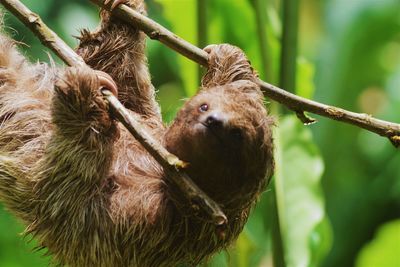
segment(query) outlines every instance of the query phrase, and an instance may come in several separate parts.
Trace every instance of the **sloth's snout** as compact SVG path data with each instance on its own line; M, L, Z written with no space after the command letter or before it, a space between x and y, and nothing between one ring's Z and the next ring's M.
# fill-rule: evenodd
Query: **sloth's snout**
M213 129L219 129L224 128L224 127L227 123L227 119L225 115L219 112L214 112L210 114L205 118L204 123L206 127Z

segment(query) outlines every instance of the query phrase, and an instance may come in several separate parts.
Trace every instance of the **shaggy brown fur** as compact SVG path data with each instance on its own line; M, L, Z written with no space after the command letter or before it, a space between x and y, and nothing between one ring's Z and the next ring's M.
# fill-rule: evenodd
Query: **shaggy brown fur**
M91 67L108 72L119 86L119 98L132 113L139 114L149 131L172 152L190 164L187 171L200 187L221 205L228 217L229 223L224 235L218 235L213 224L205 222L193 215L178 192L169 182L161 167L122 126L108 115L107 106L98 91L99 81L94 71L86 68L60 70L53 66L29 64L16 50L13 42L6 37L0 35L0 198L7 207L27 224L27 233L32 233L54 258L55 262L65 265L80 267L97 266L102 267L151 266L176 266L183 263L194 265L231 244L242 230L251 208L262 191L273 170L271 122L264 107L262 94L255 82L256 76L243 53L237 48L227 45L210 46L205 50L210 53L210 67L203 79L201 91L185 104L170 127L163 125L150 80L144 50L144 34L103 13L102 28L96 33L83 32L78 52ZM144 13L143 0L131 0L129 4Z

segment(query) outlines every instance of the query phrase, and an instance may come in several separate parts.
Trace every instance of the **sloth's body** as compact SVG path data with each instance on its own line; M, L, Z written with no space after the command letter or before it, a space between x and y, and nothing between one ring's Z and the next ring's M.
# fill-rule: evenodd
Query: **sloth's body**
M78 52L92 68L109 73L118 85L120 101L146 125L149 132L170 150L183 160L189 162L188 173L202 189L221 205L229 220L228 226L223 235L217 235L214 225L202 221L191 213L178 191L171 186L162 168L120 124L110 118L106 104L98 91L99 82L95 73L87 68L60 70L53 66L29 64L16 50L13 43L6 37L0 35L0 200L27 225L27 231L37 238L41 246L46 247L58 263L76 267L99 266L175 266L182 263L196 264L235 240L245 224L250 209L263 189L273 169L271 123L263 104L262 93L254 82L256 77L244 54L237 48L226 45L209 47L210 67L203 80L201 92L186 103L170 127L163 124L149 76L144 50L144 35L138 30L109 19L107 14L103 14L103 25L97 33L83 33ZM131 5L144 12L142 1L130 1Z

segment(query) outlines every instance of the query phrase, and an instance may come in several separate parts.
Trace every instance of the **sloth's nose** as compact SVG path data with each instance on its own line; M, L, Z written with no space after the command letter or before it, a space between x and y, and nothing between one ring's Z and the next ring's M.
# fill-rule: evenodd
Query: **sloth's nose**
M205 123L208 127L213 128L221 128L224 126L225 120L224 116L221 113L215 112L209 115L208 115L205 121Z

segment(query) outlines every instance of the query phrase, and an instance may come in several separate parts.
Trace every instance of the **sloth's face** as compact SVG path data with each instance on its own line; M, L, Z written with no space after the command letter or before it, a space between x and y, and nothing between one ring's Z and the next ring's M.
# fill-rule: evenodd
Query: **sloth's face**
M247 116L246 111L238 110L241 105L238 98L233 106L232 99L228 100L217 90L207 90L207 92L202 92L188 102L185 108L186 115L184 119L186 126L186 133L202 146L211 146L216 151L217 149L226 151L236 147L238 150L243 143L249 143L255 128L252 121L251 116Z
M244 192L253 190L265 176L269 176L273 168L271 126L273 121L268 116L264 106L262 93L254 83L237 82L222 86L204 89L186 103L179 112L175 120L168 130L164 139L166 148L181 159L189 163L187 171L191 178L216 201L227 202L223 197L231 194L224 194L220 192L228 192L239 195Z
M270 142L270 132L271 120L267 115L263 102L263 96L258 88L255 84L248 82L236 82L227 85L204 89L186 103L171 126L167 134L167 147L172 153L176 153L185 161L185 157L190 160L194 154L198 157L203 156L209 158L217 158L221 157L228 158L235 156L235 158L252 156L254 150L260 150L263 146L265 142ZM174 143L168 147L168 143Z
M245 87L242 82L204 89L186 103L167 132L165 139L165 146L170 152L175 154L181 159L189 163L188 173L202 189L214 196L220 196L219 191L227 189L232 192L239 192L247 185L252 186L251 180L262 177L272 169L272 145L271 130L272 120L267 114L263 101L263 96L257 87Z

